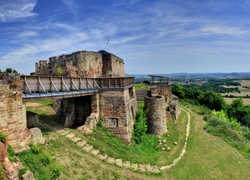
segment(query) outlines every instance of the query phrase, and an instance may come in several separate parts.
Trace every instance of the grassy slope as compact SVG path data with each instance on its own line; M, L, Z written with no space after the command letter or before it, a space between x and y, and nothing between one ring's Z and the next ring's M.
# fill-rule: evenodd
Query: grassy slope
M191 117L191 129L190 138L188 142L187 150L187 154L183 158L174 168L169 171L164 173L165 177L176 179L248 179L250 175L249 169L250 165L250 160L247 159L226 143L220 138L209 134L203 130L205 123L202 119L202 116L193 113L189 110Z
M193 113L195 107L190 107L186 109L190 112L191 118L191 126L190 137L187 146L187 152L181 160L172 169L164 171L161 175L158 176L142 174L134 172L111 165L101 161L90 154L86 153L63 136L60 136L54 132L49 133L45 136L50 140L45 147L62 167L64 168L59 179L85 179L248 179L250 175L249 169L250 165L250 160L241 155L234 149L219 138L206 133L203 129L205 123L200 115ZM175 151L180 151L182 147L178 145L180 149L172 150ZM167 159L162 161L170 163ZM176 138L176 135L172 136ZM179 126L180 128L184 126Z

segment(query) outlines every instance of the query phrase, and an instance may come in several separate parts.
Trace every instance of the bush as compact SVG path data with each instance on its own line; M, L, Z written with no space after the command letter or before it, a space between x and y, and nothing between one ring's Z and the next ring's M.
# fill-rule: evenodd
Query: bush
M42 150L40 149L42 148L36 145L33 145L31 148L31 152L34 154L40 154Z
M61 170L62 172L62 167L58 166L54 166L56 167L52 167L51 172L51 178L54 179L55 179L60 176Z
M25 174L27 170L26 168L22 168L24 169L20 169L18 173L18 178L21 179L23 174Z
M7 139L7 135L6 135L2 133L0 133L0 141L3 143L5 143Z
M103 126L102 123L103 122L101 118L97 123L96 127L97 126L98 127L102 127Z
M15 153L13 149L10 145L8 145L7 150L10 156L15 156Z
M42 154L40 159L42 163L42 164L46 166L50 164L52 160L51 156L46 154Z

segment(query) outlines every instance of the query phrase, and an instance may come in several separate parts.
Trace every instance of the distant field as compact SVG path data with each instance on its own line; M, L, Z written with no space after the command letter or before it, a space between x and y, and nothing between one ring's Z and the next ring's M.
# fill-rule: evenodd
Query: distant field
M231 104L233 100L238 99L236 98L224 98L227 104ZM250 98L242 98L245 105L250 105Z
M246 88L243 88L243 86L250 86L250 80L235 80L235 82L238 82L242 85L240 86L224 86L222 87L229 88L234 88L238 87L241 93L236 92L226 93L221 93L222 97L223 96L229 95L228 96L232 95L237 97L250 96L250 89Z
M250 86L250 80L235 80L235 82L239 82L242 86Z

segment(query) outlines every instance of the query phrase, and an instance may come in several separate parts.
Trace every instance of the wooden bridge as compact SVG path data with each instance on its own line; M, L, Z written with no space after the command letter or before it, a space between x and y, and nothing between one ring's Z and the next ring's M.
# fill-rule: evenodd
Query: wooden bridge
M65 98L81 96L85 96L92 95L100 91L105 90L109 90L128 89L134 85L134 77L128 77L106 78L84 78L68 77L36 76L21 76L21 89L23 92L23 99L28 99L55 98Z

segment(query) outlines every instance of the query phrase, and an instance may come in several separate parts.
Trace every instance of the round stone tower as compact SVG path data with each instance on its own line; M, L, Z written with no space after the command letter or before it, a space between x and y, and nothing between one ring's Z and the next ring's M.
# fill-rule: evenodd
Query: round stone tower
M147 110L147 118L148 133L150 133L154 135L162 135L167 132L166 115L166 109L165 97L160 95L155 95L157 96L146 96L145 99L145 107Z

